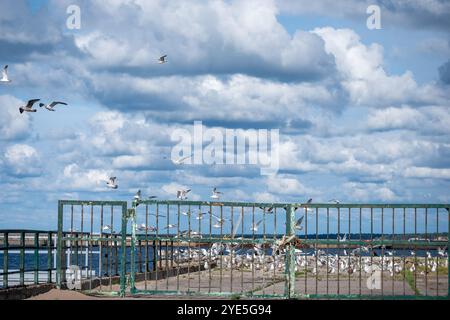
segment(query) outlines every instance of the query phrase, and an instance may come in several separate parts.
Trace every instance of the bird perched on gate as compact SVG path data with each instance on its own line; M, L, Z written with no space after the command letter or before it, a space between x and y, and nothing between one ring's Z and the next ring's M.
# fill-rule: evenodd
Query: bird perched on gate
M110 177L108 182L106 183L108 188L114 189L118 189L118 184L116 183L117 177Z
M217 200L219 200L221 195L223 195L223 193L216 190L218 189L215 187L212 192L212 194L211 198Z
M141 199L141 190L138 190L134 197L135 202L136 201L140 201Z
M2 78L0 79L0 83L10 83L11 81L10 79L9 81L8 72L8 65L6 65L3 70L2 73Z
M38 105L42 108L43 107L49 111L55 112L56 110L53 108L58 105L63 105L67 106L68 104L64 102L59 102L55 101L48 105L44 105L46 104L41 103Z
M20 113L23 114L25 112L37 112L37 110L35 109L33 109L33 105L37 102L41 100L39 99L32 99L34 100L29 100L26 105L19 108Z

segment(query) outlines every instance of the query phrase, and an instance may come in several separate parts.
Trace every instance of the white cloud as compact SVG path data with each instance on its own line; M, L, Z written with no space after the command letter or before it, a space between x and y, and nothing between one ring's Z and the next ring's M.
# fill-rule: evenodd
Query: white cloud
M7 147L4 155L3 160L8 170L6 174L13 174L14 176L31 177L40 175L42 170L40 156L36 149L28 145L22 144L18 144Z
M8 95L0 95L0 140L17 140L25 138L32 132L32 127L31 118L27 115L20 115L18 110L20 106L24 104L23 102L12 96Z

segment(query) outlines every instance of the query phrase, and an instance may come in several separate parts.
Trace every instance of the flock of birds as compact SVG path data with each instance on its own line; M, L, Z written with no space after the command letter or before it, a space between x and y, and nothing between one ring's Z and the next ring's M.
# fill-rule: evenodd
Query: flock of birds
M409 257L396 257L392 251L387 251L387 255L377 257L369 256L363 256L362 253L370 251L368 247L360 247L348 253L344 250L344 254L328 253L319 249L308 253L295 248L295 272L304 271L313 275L324 274L352 274L362 272L369 274L382 270L392 276L399 274L404 270L422 275L436 272L438 267L448 268L448 256L445 249L438 249L438 256L434 257L428 251L425 259L416 259L414 250ZM241 270L260 270L264 272L273 272L277 271L284 272L287 253L286 248L287 239L283 238L272 245L269 251L259 243L247 248L238 243L214 243L208 250L204 248L179 248L174 251L173 256L176 263L200 263L206 270L218 266L223 268Z
M38 110L33 108L34 104L40 101L42 99L29 99L25 105L19 107L19 111L21 115L22 114L26 112L29 113L36 113L37 111ZM39 103L40 108L44 107L49 111L56 112L55 107L59 105L63 105L67 106L68 104L64 102L56 101L55 101L48 104ZM8 70L9 66L7 65L3 68L2 72L2 76L0 80L0 84L7 84L12 82L12 81L9 77ZM163 64L167 63L167 55L163 55L158 59L158 63Z

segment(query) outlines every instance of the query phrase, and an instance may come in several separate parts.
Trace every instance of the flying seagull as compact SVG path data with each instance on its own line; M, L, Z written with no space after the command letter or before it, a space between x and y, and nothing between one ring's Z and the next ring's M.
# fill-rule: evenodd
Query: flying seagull
M42 107L40 108L44 107L48 110L53 112L57 111L53 108L58 105L58 104L67 106L68 104L64 102L59 102L55 101L48 105L46 105L42 103L41 102L39 106Z
M217 191L217 188L214 188L212 194L211 198L217 200L219 200L221 195L224 193Z
M116 183L117 177L110 177L108 182L107 183L107 187L113 189L118 189L118 184Z
M313 200L311 197L307 202L306 204L311 204Z
M163 55L165 56L161 56L158 60L159 64L163 64L167 63L167 55Z
M328 201L334 203L336 204L340 204L340 200L334 199Z
M187 195L191 190L189 189L187 190L183 190L177 191L177 198L181 200L185 200L187 199Z
M29 100L26 105L19 108L20 113L23 114L25 112L37 112L37 110L33 109L33 105L37 102L41 100L39 99L32 99L34 100Z
M256 223L252 224L251 231L256 232L258 232L259 225L261 224L263 220L261 220Z
M2 78L0 80L1 83L10 83L11 81L10 79L9 81L8 74L8 65L6 65L3 70L2 73Z
M295 229L301 231L303 228L303 226L301 226L304 218L304 216L300 217L302 218L299 218L295 224Z
M190 156L188 156L181 158L177 160L175 160L172 162L176 165L183 165L185 161L193 157L192 156L191 154Z

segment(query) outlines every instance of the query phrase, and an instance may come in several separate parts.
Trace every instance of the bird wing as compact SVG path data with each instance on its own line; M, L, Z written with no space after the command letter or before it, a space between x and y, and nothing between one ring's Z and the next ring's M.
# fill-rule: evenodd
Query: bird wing
M190 190L192 189L189 189L185 191L186 194L192 191Z
M30 108L37 102L41 100L39 99L32 99L34 100L29 100L26 106L26 108Z
M302 224L304 217L303 215L301 218L299 218L296 224L298 226L300 226Z
M8 65L6 65L3 70L2 72L3 78L7 78L7 73Z
M66 105L67 107L68 104L64 102L53 102L48 106L51 108L52 108L59 104L64 105Z

